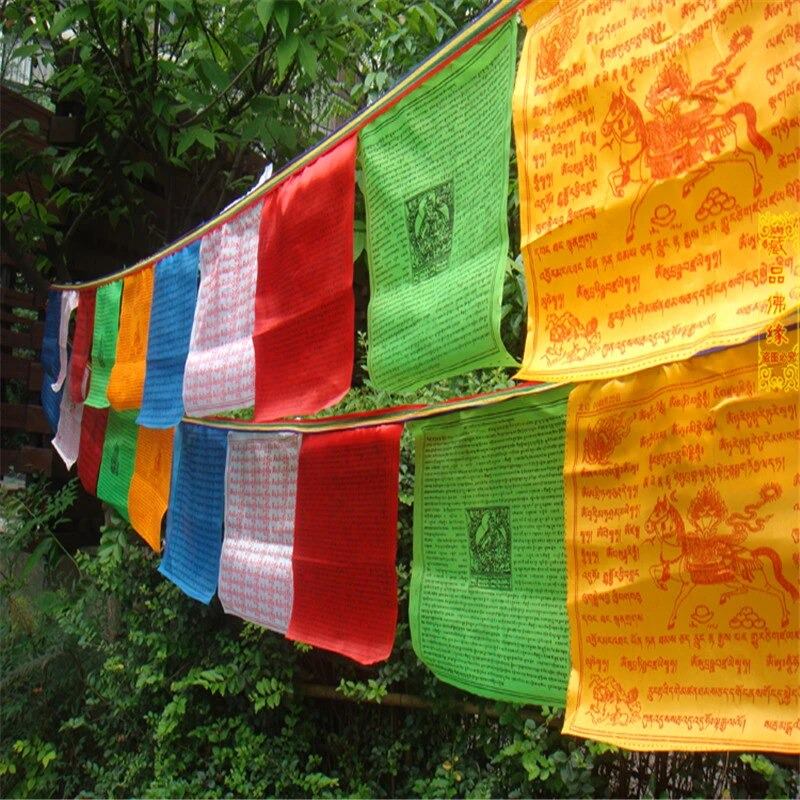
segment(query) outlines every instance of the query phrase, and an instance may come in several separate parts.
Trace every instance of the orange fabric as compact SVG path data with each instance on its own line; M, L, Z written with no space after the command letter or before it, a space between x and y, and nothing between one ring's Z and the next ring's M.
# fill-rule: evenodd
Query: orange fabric
M797 507L800 460L798 417L798 333L776 328L768 340L648 370L613 381L578 384L569 397L565 461L566 546L572 670L563 732L638 750L764 750L770 752L800 753L800 687L797 677L800 608Z
M518 70L513 105L519 176L521 239L529 301L525 355L517 379L540 381L573 381L608 378L683 359L709 348L745 342L775 317L800 305L797 238L784 236L788 229L798 230L797 101L797 43L779 31L790 29L794 19L790 4L722 2L652 3L648 0L626 0L622 3L561 1L556 5L538 0L523 11L528 30Z
M170 489L174 429L153 429L140 427L138 436L134 469L128 496L128 508L131 524L140 536L158 553L161 549L161 522L168 504Z
M124 279L116 357L107 388L107 395L112 407L116 410L140 409L144 386L149 322L152 296L154 271L151 266Z

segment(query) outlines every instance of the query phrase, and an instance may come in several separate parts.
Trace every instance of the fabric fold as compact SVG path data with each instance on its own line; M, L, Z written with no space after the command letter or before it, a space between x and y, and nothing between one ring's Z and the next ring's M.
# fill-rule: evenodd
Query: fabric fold
M72 350L69 364L71 397L74 403L83 403L88 390L89 376L88 367L93 335L96 300L96 288L82 289L78 292L78 302Z
M59 367L57 376L51 387L56 392L60 391L66 378L68 367L68 335L72 312L78 307L78 292L73 290L61 291L61 304L59 328Z
M129 522L128 496L134 465L138 431L135 420L136 416L135 411L118 412L110 409L104 439L101 463L97 485L97 497L111 505L125 520Z
M88 394L85 401L86 406L98 408L108 407L107 386L115 359L119 327L119 315L123 284L122 280L116 280L101 286L97 289L91 355L91 380Z
M43 371L41 388L40 392L41 406L51 431L55 434L58 428L61 402L61 391L54 390L53 385L58 375L60 369L59 360L59 335L62 303L61 292L52 289L48 294L45 313L44 329L40 355Z
M52 445L63 461L69 471L78 459L81 433L82 416L84 407L82 403L75 403L72 399L72 394L70 390L69 374L63 386L61 394L60 411L57 432L52 441Z
M169 499L174 433L173 429L152 429L140 426L138 433L135 461L128 497L128 509L131 525L155 552L160 552L162 519L167 508Z
M215 594L218 580L224 507L225 475L227 431L188 423L181 423L176 432L174 443L170 503L168 509L164 553L158 570L189 596L204 603L209 603Z
M154 270L152 265L124 278L116 353L107 388L107 396L112 407L117 411L139 409L142 403L145 374L149 323L153 290Z
M81 483L86 492L92 495L96 495L106 429L109 413L109 408L98 409L84 405L82 415L77 472Z
M253 345L255 292L257 279L259 229L263 200L258 199L231 219L205 235L200 244L200 283L189 351L184 374L183 401L187 415L202 416L253 406L255 397L255 362Z
M281 184L266 196L261 214L253 342L255 357L255 420L262 421L287 416L312 414L339 401L350 387L354 353L353 239L356 139L353 135Z
M184 412L182 393L184 374L197 298L200 242L195 242L159 261L155 267L147 346L145 377L141 408L137 421L139 425L151 428L167 428L177 426Z

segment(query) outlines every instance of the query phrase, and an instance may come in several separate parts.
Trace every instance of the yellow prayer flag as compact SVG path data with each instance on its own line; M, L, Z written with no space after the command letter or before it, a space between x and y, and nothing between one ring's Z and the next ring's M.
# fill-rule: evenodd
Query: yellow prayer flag
M107 396L112 407L116 410L140 409L144 385L150 312L152 298L154 271L152 265L124 278L115 363L111 372L107 390Z
M167 508L170 490L174 429L154 429L139 427L137 441L135 463L128 496L128 509L131 525L151 547L154 551L159 552L161 548L161 521Z
M562 1L542 15L541 3L530 4L522 16L529 27L517 75L513 105L518 160L522 237L529 301L528 328L523 365L517 377L528 380L583 380L619 375L690 356L709 347L744 342L771 320L800 306L799 176L800 53L797 49L790 4L726 3L653 4L648 0L613 3L608 0Z
M570 393L565 464L566 541L572 666L564 732L641 750L754 750L800 753L800 623L798 583L800 427L798 423L798 332L785 330L767 348L754 343L683 362L654 368L614 381L581 384ZM783 354L766 361L792 363L784 383L766 391L761 377L775 374L764 362L766 353Z

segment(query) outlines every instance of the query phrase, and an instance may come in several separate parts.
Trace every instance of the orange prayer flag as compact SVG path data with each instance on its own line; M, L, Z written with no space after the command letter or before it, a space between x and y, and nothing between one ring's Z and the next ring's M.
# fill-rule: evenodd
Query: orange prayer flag
M753 336L773 317L800 306L800 226L797 151L797 44L781 30L790 30L795 18L788 4L746 3L688 2L680 11L666 3L655 12L649 0L625 0L624 9L612 2L558 2L531 2L522 15L528 29L517 75L513 103L520 197L521 241L528 291L528 330L520 379L548 381L604 379L688 357L711 347L741 343Z
M140 409L144 385L148 335L154 271L152 265L124 278L116 356L107 388L107 396L112 407L116 410Z
M614 381L579 384L570 394L564 467L568 590L572 667L563 732L640 750L754 750L800 753L800 685L797 680L800 609L797 512L800 427L798 423L798 332L783 330L783 336L644 371Z
M134 468L128 496L128 509L131 525L156 553L161 550L161 521L167 508L170 490L174 429L154 429L139 427Z

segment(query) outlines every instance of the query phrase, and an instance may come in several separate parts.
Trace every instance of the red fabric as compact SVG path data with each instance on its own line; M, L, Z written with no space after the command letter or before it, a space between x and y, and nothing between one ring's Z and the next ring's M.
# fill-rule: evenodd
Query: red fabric
M109 408L100 409L84 406L83 410L77 466L78 475L84 488L89 494L96 495L97 485L109 412Z
M354 354L353 240L356 139L354 135L288 179L265 197L259 234L258 274L255 303L254 345L256 366L255 421L314 413L338 401L350 387Z
M88 380L85 388L84 386L84 374L88 364L92 345L95 308L96 289L80 290L77 310L71 357L69 368L69 389L71 398L74 403L82 403L85 398L84 389L88 392Z
M303 436L299 461L293 556L294 599L287 637L345 655L365 665L388 658L393 646L397 616L396 558L399 446L403 425L392 425Z

